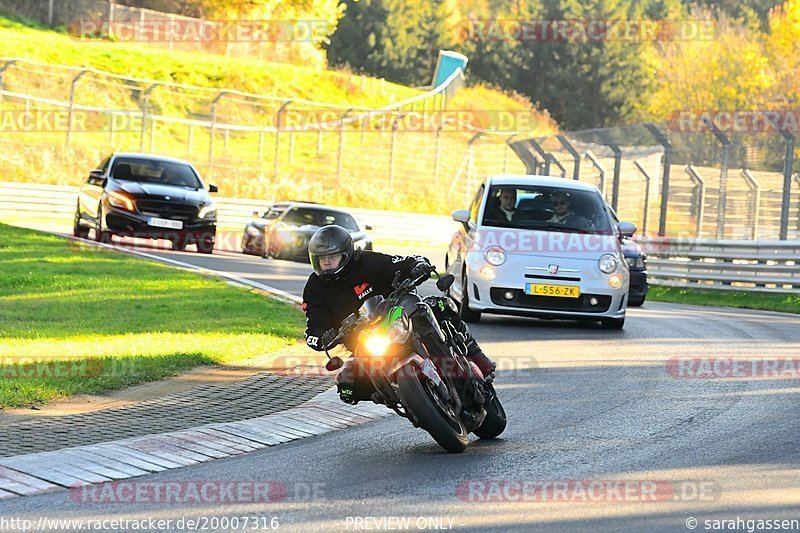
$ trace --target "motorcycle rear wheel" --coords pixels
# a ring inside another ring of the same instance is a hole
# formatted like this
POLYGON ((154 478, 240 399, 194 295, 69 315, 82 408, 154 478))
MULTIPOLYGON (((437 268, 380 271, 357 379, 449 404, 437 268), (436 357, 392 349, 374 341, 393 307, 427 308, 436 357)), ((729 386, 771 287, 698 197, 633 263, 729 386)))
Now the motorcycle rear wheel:
POLYGON ((491 399, 486 408, 487 415, 480 427, 472 432, 481 439, 492 439, 497 437, 505 430, 507 423, 506 413, 492 385, 489 384, 485 386, 491 394, 491 399))

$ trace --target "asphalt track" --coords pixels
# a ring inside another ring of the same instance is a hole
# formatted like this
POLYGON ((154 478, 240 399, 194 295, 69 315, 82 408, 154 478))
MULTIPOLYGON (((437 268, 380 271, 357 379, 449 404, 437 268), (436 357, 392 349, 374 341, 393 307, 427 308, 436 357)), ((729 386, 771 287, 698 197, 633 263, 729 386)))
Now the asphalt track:
MULTIPOLYGON (((137 479, 138 482, 271 481, 285 487, 285 495, 271 502, 218 504, 189 502, 95 504, 75 501, 66 491, 0 502, 1 518, 171 519, 174 531, 180 518, 262 516, 261 526, 278 526, 279 531, 384 530, 400 525, 449 527, 455 530, 660 531, 721 530, 712 520, 735 520, 725 530, 748 530, 748 520, 800 519, 800 452, 798 444, 799 371, 790 364, 800 353, 800 317, 775 313, 647 303, 644 308, 630 310, 624 331, 605 331, 594 325, 487 316, 471 329, 487 353, 499 362, 498 390, 509 416, 509 427, 499 440, 474 443, 461 455, 446 455, 427 434, 394 417, 241 456, 137 479), (758 365, 733 368, 730 357, 763 358, 780 361, 770 374, 758 365), (699 358, 681 364, 675 358, 699 358)), ((147 252, 246 277, 298 295, 309 273, 309 265, 220 252, 212 256, 157 250, 147 252)))

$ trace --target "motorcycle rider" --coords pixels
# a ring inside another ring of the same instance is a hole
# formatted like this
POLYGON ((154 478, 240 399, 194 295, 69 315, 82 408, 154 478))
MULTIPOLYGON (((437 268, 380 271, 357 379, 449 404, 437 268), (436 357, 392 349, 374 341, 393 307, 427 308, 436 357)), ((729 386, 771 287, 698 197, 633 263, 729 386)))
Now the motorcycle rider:
MULTIPOLYGON (((430 277, 433 268, 428 260, 421 256, 395 256, 369 251, 355 251, 352 237, 348 231, 338 225, 329 225, 318 229, 309 242, 309 255, 314 272, 309 276, 304 290, 302 307, 307 319, 306 344, 313 349, 319 351, 330 348, 343 319, 357 310, 368 297, 378 295, 386 297, 393 291, 392 284, 398 271, 405 278, 430 277)), ((358 368, 358 364, 353 357, 346 361, 337 377, 337 386, 341 400, 351 404, 371 398, 374 388, 368 377, 358 368)), ((479 368, 485 377, 493 373, 496 366, 482 351, 457 313, 445 306, 445 316, 465 337, 468 349, 468 356, 479 368)), ((345 345, 352 344, 345 338, 345 345)))

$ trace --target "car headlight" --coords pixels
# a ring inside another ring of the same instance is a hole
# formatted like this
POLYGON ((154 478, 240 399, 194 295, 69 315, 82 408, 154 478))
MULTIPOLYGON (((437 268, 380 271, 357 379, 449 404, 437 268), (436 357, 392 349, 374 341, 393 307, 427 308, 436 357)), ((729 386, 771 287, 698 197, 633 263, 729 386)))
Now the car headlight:
POLYGON ((377 334, 373 334, 365 338, 364 345, 368 352, 373 356, 383 356, 391 342, 387 335, 377 334))
POLYGON ((124 209, 130 211, 134 211, 133 203, 130 198, 122 194, 112 191, 107 191, 107 200, 110 205, 117 208, 124 209))
POLYGON ((644 260, 642 256, 625 256, 625 259, 629 267, 630 268, 641 269, 645 269, 644 260))
POLYGON ((257 236, 261 233, 256 227, 252 226, 246 226, 245 230, 247 234, 253 236, 257 236))
POLYGON ((487 249, 484 253, 485 260, 492 265, 497 266, 502 265, 506 260, 506 253, 503 249, 498 246, 492 246, 487 249))
POLYGON ((613 272, 618 268, 619 262, 616 256, 609 254, 605 254, 598 259, 598 265, 601 271, 606 274, 609 274, 613 272))
POLYGON ((211 218, 216 216, 216 209, 217 209, 215 204, 210 204, 201 208, 198 213, 198 218, 211 218))

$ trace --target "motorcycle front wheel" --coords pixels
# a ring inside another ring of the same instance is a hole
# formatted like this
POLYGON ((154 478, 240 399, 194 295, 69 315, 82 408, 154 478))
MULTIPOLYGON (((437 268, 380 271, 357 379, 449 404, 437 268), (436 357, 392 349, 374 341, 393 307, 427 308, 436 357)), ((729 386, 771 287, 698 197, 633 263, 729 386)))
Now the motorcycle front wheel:
POLYGON ((407 365, 398 372, 397 383, 402 397, 406 406, 416 417, 421 427, 427 431, 442 448, 451 453, 462 453, 466 448, 469 441, 467 431, 460 419, 440 396, 434 383, 419 371, 416 365, 407 365))

